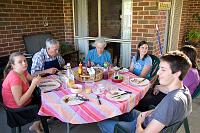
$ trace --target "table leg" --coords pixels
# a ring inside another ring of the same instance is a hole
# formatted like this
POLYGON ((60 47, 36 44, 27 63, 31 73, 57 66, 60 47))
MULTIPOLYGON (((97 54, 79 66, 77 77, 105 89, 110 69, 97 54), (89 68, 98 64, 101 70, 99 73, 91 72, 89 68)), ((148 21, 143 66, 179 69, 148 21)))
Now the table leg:
POLYGON ((70 131, 70 127, 69 123, 65 123, 67 124, 67 133, 71 132, 70 131))

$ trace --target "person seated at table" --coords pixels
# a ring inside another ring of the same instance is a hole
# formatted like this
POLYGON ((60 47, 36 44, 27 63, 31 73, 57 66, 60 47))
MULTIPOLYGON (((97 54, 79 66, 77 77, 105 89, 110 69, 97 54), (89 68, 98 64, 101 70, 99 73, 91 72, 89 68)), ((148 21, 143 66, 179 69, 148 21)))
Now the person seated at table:
MULTIPOLYGON (((192 46, 186 45, 188 46, 184 46, 179 50, 182 51, 189 58, 192 64, 192 67, 191 67, 186 75, 183 80, 183 84, 188 87, 189 91, 190 89, 191 96, 199 84, 200 80, 199 73, 198 74, 197 57, 197 53, 196 49, 192 46)), ((145 111, 148 110, 149 106, 152 105, 157 106, 160 102, 166 95, 165 89, 165 86, 161 85, 156 85, 153 90, 153 93, 152 91, 148 92, 145 96, 139 103, 135 108, 136 109, 141 111, 145 111)))
POLYGON ((189 59, 186 55, 179 51, 173 51, 166 54, 160 58, 161 62, 160 63, 160 67, 157 73, 159 81, 161 85, 165 85, 164 89, 167 94, 155 109, 140 113, 135 110, 126 116, 130 117, 126 117, 126 121, 108 120, 103 121, 99 123, 99 128, 101 129, 102 133, 113 133, 115 124, 120 124, 125 129, 129 132, 134 133, 134 132, 139 133, 145 132, 146 133, 158 133, 166 127, 182 121, 191 113, 192 109, 192 101, 190 93, 187 87, 183 85, 182 81, 185 76, 187 73, 191 65, 191 61, 189 59))
POLYGON ((183 46, 180 50, 181 51, 188 56, 190 60, 192 63, 192 67, 191 67, 183 80, 183 84, 189 88, 191 94, 191 96, 199 84, 200 83, 200 79, 198 71, 197 58, 197 53, 196 48, 190 45, 185 45, 187 46, 183 46))
MULTIPOLYGON (((41 77, 39 76, 33 78, 28 72, 27 69, 28 66, 27 63, 25 56, 18 52, 15 52, 10 55, 8 63, 4 71, 4 80, 2 86, 2 92, 3 102, 7 107, 12 108, 19 108, 33 104, 41 104, 40 101, 40 99, 34 99, 35 101, 32 100, 32 95, 38 84, 40 83, 41 77), (30 81, 32 81, 30 85, 29 84, 30 81)), ((33 123, 33 124, 29 129, 33 131, 33 130, 37 132, 37 133, 41 133, 42 131, 41 132, 42 129, 40 121, 37 121, 33 123)), ((33 118, 33 116, 37 116, 37 114, 27 113, 29 114, 21 114, 22 117, 27 118, 33 118)))
MULTIPOLYGON (((196 47, 194 47, 190 45, 186 45, 184 46, 179 50, 181 51, 185 54, 187 55, 187 56, 190 60, 192 64, 191 68, 188 71, 186 75, 183 80, 183 84, 188 87, 189 91, 190 89, 191 96, 199 84, 200 83, 200 79, 198 71, 197 58, 197 52, 195 48, 196 47)), ((165 87, 161 85, 157 85, 157 86, 154 90, 154 94, 156 95, 161 91, 162 93, 162 89, 165 87)))
POLYGON ((60 56, 59 51, 59 42, 57 40, 48 38, 46 41, 46 47, 45 49, 43 48, 33 56, 32 61, 31 74, 34 75, 38 75, 38 74, 42 75, 49 74, 53 74, 57 72, 59 70, 61 70, 65 63, 64 59, 60 56))
POLYGON ((139 43, 137 47, 137 52, 135 56, 133 56, 132 61, 130 65, 130 66, 129 70, 135 74, 136 75, 140 77, 146 78, 149 79, 150 77, 150 72, 152 65, 152 60, 150 56, 148 54, 148 43, 146 41, 143 41, 139 42, 139 43))
POLYGON ((96 48, 89 51, 86 58, 84 62, 85 62, 85 63, 87 66, 87 62, 90 61, 92 66, 94 66, 99 65, 103 67, 105 62, 106 63, 108 64, 106 65, 112 65, 111 57, 110 53, 106 50, 104 50, 106 46, 107 45, 105 40, 103 39, 105 38, 99 37, 101 38, 97 38, 95 41, 93 46, 97 47, 96 48))

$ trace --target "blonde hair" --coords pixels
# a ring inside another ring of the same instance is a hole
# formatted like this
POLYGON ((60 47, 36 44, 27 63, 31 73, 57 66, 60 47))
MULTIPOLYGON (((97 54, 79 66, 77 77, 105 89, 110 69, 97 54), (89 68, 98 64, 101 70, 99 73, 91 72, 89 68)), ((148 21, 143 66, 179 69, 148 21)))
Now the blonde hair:
POLYGON ((23 56, 23 54, 19 52, 15 52, 13 53, 9 56, 9 60, 4 70, 4 79, 5 79, 7 75, 12 69, 12 65, 14 64, 15 60, 14 58, 18 56, 23 56))

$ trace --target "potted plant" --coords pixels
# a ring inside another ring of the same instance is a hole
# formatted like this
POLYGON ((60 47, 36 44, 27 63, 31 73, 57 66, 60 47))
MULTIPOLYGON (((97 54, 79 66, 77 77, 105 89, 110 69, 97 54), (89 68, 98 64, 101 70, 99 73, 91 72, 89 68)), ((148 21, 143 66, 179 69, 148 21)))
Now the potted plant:
POLYGON ((195 45, 200 45, 200 30, 195 29, 191 29, 193 30, 190 30, 186 36, 186 40, 191 43, 191 44, 197 46, 195 45))

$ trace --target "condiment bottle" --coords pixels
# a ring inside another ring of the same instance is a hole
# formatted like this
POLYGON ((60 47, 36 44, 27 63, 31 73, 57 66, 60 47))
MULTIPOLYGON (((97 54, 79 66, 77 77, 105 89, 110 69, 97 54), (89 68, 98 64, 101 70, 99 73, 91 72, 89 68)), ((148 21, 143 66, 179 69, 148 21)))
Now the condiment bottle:
POLYGON ((91 61, 89 59, 87 63, 87 68, 90 68, 91 66, 91 61))
POLYGON ((67 63, 67 69, 66 73, 67 77, 67 86, 70 87, 74 85, 75 83, 74 77, 74 73, 72 69, 71 68, 70 63, 67 63))
POLYGON ((81 75, 83 74, 83 69, 81 61, 79 64, 78 70, 78 74, 81 75))

